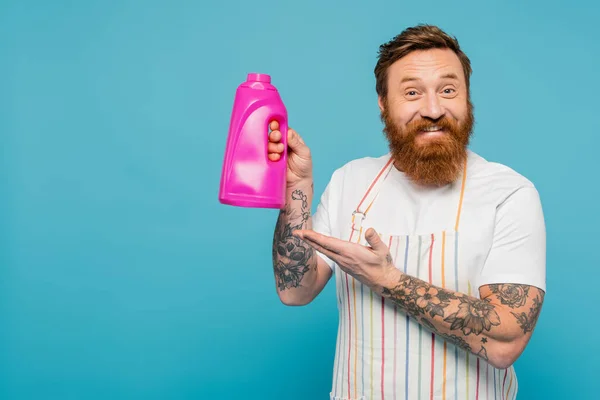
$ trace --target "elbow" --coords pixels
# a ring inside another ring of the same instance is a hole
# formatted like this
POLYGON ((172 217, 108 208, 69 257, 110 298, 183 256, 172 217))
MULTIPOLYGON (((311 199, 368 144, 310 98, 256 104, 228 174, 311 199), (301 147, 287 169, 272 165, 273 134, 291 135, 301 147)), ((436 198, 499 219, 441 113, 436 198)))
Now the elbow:
POLYGON ((518 359, 524 350, 525 346, 520 340, 515 340, 510 342, 500 342, 496 343, 493 349, 489 354, 488 363, 498 369, 506 369, 511 367, 518 359))
POLYGON ((293 306, 297 307, 300 306, 304 306, 310 303, 310 301, 303 300, 299 299, 294 299, 280 298, 282 304, 288 306, 293 306))
POLYGON ((279 293, 279 298, 282 304, 286 306, 298 307, 307 305, 311 303, 313 299, 311 298, 303 298, 299 296, 290 296, 279 293))
POLYGON ((492 357, 489 358, 488 363, 497 369, 502 370, 510 368, 514 363, 518 357, 512 357, 509 355, 503 354, 505 355, 500 355, 492 357))

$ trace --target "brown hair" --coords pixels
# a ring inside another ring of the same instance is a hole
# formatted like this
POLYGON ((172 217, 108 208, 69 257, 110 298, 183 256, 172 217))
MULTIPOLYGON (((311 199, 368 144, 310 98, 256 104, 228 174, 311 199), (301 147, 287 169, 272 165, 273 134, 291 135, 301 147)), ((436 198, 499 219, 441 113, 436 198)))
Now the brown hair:
POLYGON ((441 49, 450 49, 457 55, 462 65, 466 81, 467 93, 469 93, 470 76, 472 72, 469 58, 462 51, 456 38, 449 35, 436 26, 423 24, 408 28, 388 42, 379 47, 378 57, 378 61, 374 70, 376 81, 376 90, 379 96, 385 99, 388 91, 387 78, 387 73, 389 66, 411 52, 416 50, 441 49))

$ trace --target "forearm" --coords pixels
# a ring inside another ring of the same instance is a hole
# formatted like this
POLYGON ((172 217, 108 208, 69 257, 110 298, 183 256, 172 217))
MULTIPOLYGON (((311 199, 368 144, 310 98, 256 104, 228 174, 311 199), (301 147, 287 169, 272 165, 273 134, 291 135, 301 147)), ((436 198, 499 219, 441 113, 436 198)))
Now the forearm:
MULTIPOLYGON (((402 309, 436 334, 447 339, 454 344, 488 361, 497 368, 506 368, 517 358, 524 348, 531 334, 532 327, 540 310, 543 292, 538 295, 539 303, 534 300, 529 313, 522 313, 520 309, 512 308, 502 303, 498 296, 492 295, 484 300, 462 293, 432 285, 424 281, 396 271, 378 289, 381 295, 390 299, 402 309), (530 320, 524 322, 523 317, 530 320)), ((524 305, 527 292, 523 300, 524 305)))
POLYGON ((295 230, 312 228, 311 207, 313 196, 313 181, 306 181, 295 187, 288 188, 286 195, 286 206, 280 212, 275 229, 272 248, 273 263, 277 292, 283 303, 290 305, 300 305, 308 303, 314 296, 315 285, 317 278, 317 256, 314 249, 292 234, 295 230))

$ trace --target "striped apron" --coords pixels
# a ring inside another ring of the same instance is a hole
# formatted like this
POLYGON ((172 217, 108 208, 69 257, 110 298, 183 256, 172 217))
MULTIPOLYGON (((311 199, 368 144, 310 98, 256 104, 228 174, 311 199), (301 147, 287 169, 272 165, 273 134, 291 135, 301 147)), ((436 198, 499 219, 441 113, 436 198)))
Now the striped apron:
MULTIPOLYGON (((513 367, 503 370, 496 369, 480 358, 452 344, 421 325, 387 299, 373 292, 369 288, 343 271, 336 265, 336 289, 339 313, 339 322, 335 357, 331 400, 409 400, 455 399, 494 400, 515 399, 518 386, 513 367)), ((466 166, 465 162, 460 193, 457 199, 457 211, 454 230, 415 235, 388 235, 380 233, 381 237, 390 249, 396 267, 406 273, 437 286, 477 296, 470 284, 467 266, 459 264, 459 223, 466 183, 466 166)), ((393 167, 391 158, 374 179, 352 215, 352 228, 349 240, 364 245, 368 245, 363 235, 368 214, 384 181, 393 167)))

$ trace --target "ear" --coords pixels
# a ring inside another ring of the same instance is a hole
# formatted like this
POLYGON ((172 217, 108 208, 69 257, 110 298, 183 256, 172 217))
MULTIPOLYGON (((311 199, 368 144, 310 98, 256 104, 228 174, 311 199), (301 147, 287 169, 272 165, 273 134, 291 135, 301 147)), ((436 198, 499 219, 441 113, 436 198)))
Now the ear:
POLYGON ((380 96, 378 96, 378 105, 381 113, 382 111, 383 113, 384 108, 383 103, 384 103, 382 97, 380 96))

